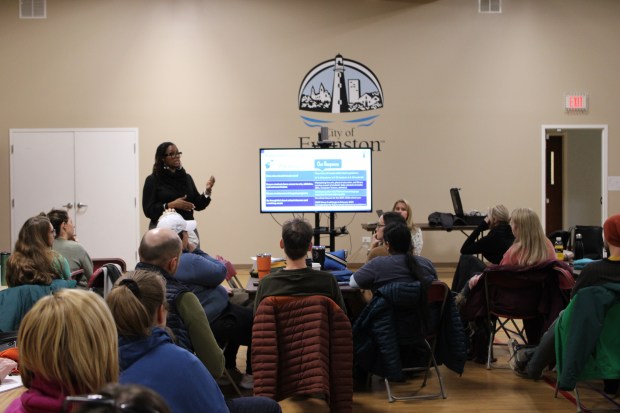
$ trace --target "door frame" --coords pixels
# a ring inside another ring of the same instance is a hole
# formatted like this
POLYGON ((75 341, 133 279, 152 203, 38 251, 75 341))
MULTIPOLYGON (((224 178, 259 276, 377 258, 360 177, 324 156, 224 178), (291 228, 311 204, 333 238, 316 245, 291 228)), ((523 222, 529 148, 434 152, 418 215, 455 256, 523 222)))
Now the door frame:
MULTIPOLYGON (((546 180, 546 138, 547 130, 552 129, 560 129, 562 133, 571 130, 600 130, 601 136, 601 177, 600 181, 602 202, 601 200, 601 225, 606 220, 608 212, 608 194, 607 187, 608 165, 608 124, 572 124, 568 125, 548 124, 541 125, 541 193, 541 222, 544 228, 546 224, 546 188, 545 184, 546 180)), ((564 185, 570 184, 565 181, 564 185)))

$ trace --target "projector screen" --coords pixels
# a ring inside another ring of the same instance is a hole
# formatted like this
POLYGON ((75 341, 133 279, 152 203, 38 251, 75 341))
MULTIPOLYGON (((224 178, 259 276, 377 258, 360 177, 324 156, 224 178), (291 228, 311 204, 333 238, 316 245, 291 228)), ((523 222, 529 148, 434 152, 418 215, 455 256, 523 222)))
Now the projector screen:
POLYGON ((368 148, 334 148, 270 149, 264 148, 259 150, 260 172, 260 212, 265 213, 342 212, 372 212, 372 150, 368 148))

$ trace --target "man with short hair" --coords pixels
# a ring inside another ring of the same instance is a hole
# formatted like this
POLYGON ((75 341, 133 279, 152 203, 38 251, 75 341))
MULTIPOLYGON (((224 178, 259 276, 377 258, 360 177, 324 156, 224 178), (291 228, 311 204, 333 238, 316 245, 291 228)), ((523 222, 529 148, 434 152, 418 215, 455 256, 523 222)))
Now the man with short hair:
MULTIPOLYGON (((221 347, 225 347, 224 354, 226 361, 226 367, 229 371, 231 377, 239 375, 241 379, 239 384, 242 388, 250 390, 253 388, 253 381, 251 363, 251 348, 253 313, 252 309, 237 305, 230 302, 228 292, 221 284, 225 279, 227 270, 224 264, 203 251, 190 241, 188 234, 196 228, 196 221, 187 221, 173 209, 165 210, 158 221, 157 228, 167 228, 175 232, 182 241, 182 252, 175 276, 176 280, 186 286, 195 294, 203 308, 209 322, 212 332, 221 347), (247 346, 246 357, 246 373, 241 373, 236 366, 237 353, 241 345, 247 346)), ((228 378, 223 378, 218 381, 219 384, 228 384, 228 378)))
POLYGON ((175 277, 182 251, 182 243, 177 233, 169 229, 163 228, 158 228, 147 231, 140 242, 139 250, 140 262, 136 265, 136 269, 150 270, 159 273, 166 281, 166 298, 168 303, 167 326, 173 331, 177 344, 196 354, 215 379, 219 378, 222 374, 224 369, 224 356, 213 335, 207 318, 198 298, 189 288, 178 281, 175 277))
POLYGON ((282 230, 282 238, 279 245, 284 251, 286 258, 286 266, 279 271, 269 274, 259 282, 254 307, 255 312, 262 299, 269 296, 299 296, 322 295, 330 298, 346 312, 345 303, 341 292, 335 277, 329 272, 313 270, 307 267, 306 260, 307 253, 311 250, 314 231, 310 224, 305 219, 295 218, 284 223, 282 230))

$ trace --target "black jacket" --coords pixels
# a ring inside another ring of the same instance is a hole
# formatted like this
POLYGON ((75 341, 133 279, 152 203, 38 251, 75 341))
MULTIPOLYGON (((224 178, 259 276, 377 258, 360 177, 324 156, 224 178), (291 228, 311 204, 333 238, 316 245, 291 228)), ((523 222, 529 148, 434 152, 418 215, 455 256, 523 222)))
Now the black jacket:
POLYGON ((487 235, 479 239, 478 238, 481 233, 489 228, 487 223, 483 221, 468 237, 461 248, 460 253, 467 255, 482 254, 485 259, 494 264, 499 264, 504 254, 513 243, 515 238, 508 223, 501 223, 489 231, 487 235))

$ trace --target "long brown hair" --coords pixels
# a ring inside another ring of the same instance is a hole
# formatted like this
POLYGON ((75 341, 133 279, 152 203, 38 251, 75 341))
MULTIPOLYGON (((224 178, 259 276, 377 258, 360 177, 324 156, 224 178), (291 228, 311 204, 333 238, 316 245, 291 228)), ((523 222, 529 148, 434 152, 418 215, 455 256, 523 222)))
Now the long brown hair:
POLYGON ((51 224, 49 219, 43 214, 28 219, 21 228, 14 249, 9 258, 7 264, 7 282, 10 287, 26 284, 33 284, 50 285, 53 279, 62 278, 61 269, 60 265, 55 266, 54 263, 58 256, 51 248, 49 244, 49 233, 51 224))

